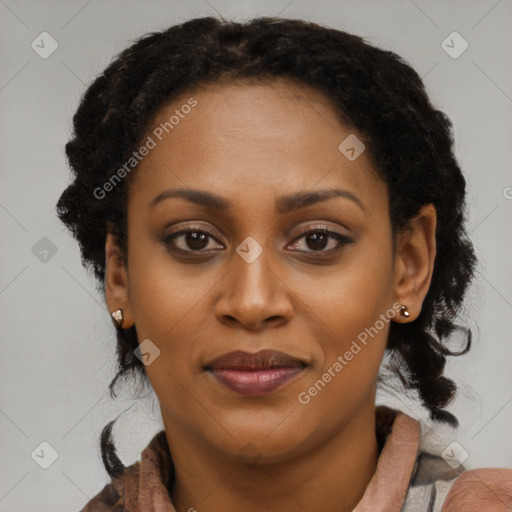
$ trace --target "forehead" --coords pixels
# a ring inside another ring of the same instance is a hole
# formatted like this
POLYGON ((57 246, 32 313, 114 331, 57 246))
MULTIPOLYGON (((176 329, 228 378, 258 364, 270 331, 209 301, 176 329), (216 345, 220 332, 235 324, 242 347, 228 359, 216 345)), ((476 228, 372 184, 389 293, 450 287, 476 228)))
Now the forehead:
POLYGON ((375 174, 365 149, 355 160, 347 158, 345 141, 361 140, 362 136, 344 124, 331 101, 316 89, 284 79, 270 81, 232 82, 202 85, 181 95, 160 109, 152 122, 144 140, 152 139, 152 149, 142 158, 135 172, 132 200, 148 202, 164 189, 178 186, 213 190, 219 194, 268 195, 278 191, 288 193, 299 190, 342 185, 357 194, 382 194, 382 184, 375 174))

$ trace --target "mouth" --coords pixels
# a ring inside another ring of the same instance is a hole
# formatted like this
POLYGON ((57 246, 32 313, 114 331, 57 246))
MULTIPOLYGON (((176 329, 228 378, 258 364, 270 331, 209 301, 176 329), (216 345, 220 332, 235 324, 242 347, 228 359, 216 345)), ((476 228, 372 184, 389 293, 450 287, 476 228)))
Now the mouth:
POLYGON ((250 396, 263 395, 282 387, 293 380, 297 376, 308 366, 305 362, 279 351, 269 350, 263 350, 256 353, 249 353, 241 351, 230 352, 217 358, 205 366, 204 370, 211 374, 216 380, 228 388, 241 394, 250 396))

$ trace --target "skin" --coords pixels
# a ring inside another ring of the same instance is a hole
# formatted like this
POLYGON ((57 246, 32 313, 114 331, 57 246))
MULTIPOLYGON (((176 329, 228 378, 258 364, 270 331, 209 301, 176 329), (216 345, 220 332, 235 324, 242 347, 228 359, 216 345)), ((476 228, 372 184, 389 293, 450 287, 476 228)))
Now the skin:
POLYGON ((176 99, 157 114, 153 127, 165 121, 193 95, 199 104, 140 162, 131 182, 128 206, 128 257, 125 263, 110 233, 106 238, 106 299, 110 311, 123 308, 125 329, 136 324, 139 341, 150 339, 162 352, 145 370, 157 396, 176 471, 176 482, 170 494, 178 512, 194 508, 202 512, 242 509, 246 511, 350 511, 356 506, 376 469, 375 403, 376 377, 385 351, 389 322, 306 406, 298 401, 298 394, 308 390, 350 347, 353 340, 397 302, 407 305, 411 317, 395 316, 392 322, 412 322, 419 314, 430 283, 435 255, 435 210, 432 205, 424 206, 407 231, 398 234, 394 252, 386 187, 373 171, 366 151, 351 162, 337 148, 350 133, 363 137, 340 122, 329 100, 316 90, 281 79, 268 83, 225 83, 203 86, 176 99), (308 361, 308 367, 295 380, 267 395, 258 397, 243 396, 225 387, 201 369, 207 361, 233 350, 256 352, 267 347, 308 361), (335 187, 352 192, 364 207, 345 197, 334 197, 288 213, 277 213, 274 203, 280 196, 335 187), (179 198, 168 198, 149 208, 152 198, 169 188, 196 188, 217 194, 232 204, 222 212, 179 198), (167 235, 190 227, 207 229, 216 237, 205 239, 202 257, 182 234, 173 242, 187 253, 177 254, 160 241, 167 235), (321 254, 339 245, 333 237, 319 248, 299 230, 323 227, 352 239, 328 257, 321 254), (248 264, 235 250, 247 236, 253 237, 264 250, 256 260, 248 264))

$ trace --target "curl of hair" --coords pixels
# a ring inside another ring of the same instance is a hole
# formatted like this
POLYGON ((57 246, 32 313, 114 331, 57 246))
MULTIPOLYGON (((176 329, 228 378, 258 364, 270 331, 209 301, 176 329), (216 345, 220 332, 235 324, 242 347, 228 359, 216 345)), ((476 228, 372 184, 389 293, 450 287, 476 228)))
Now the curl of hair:
MULTIPOLYGON (((112 232, 125 257, 127 193, 133 172, 109 193, 108 200, 96 198, 94 194, 132 155, 143 139, 157 113, 176 97, 201 85, 223 81, 288 79, 323 92, 330 100, 341 121, 362 136, 375 170, 387 187, 393 235, 406 227, 423 205, 433 204, 437 214, 436 242, 437 251, 431 284, 419 316, 414 322, 403 324, 391 323, 387 350, 393 355, 392 366, 406 388, 416 391, 433 419, 457 425, 457 419, 443 408, 453 399, 456 388, 454 382, 442 375, 447 356, 452 354, 445 344, 456 326, 455 320, 474 273, 477 258, 465 230, 465 181, 454 155, 452 125, 447 116, 432 106, 420 77, 400 56, 369 44, 361 37, 310 22, 280 18, 260 17, 244 23, 205 17, 194 19, 159 32, 146 34, 118 55, 87 89, 73 118, 73 134, 66 146, 66 155, 75 180, 63 191, 57 205, 58 216, 79 242, 83 266, 94 271, 99 288, 104 294, 105 260, 105 240, 107 231, 112 232)), ((112 395, 116 381, 134 371, 145 376, 144 366, 132 353, 138 343, 134 327, 127 332, 117 331, 118 372, 110 385, 112 395)), ((110 475, 119 474, 121 461, 112 454, 111 427, 109 423, 101 435, 101 445, 105 466, 110 475)), ((466 351, 472 339, 468 331, 466 351)))

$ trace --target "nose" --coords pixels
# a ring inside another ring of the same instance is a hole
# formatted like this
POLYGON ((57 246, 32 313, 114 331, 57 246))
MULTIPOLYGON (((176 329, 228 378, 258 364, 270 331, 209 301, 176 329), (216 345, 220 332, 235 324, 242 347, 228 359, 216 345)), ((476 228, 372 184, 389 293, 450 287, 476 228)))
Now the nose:
POLYGON ((234 261, 230 271, 222 282, 222 294, 216 305, 216 316, 220 323, 231 326, 242 327, 248 330, 259 330, 272 326, 276 327, 290 321, 293 316, 293 306, 290 298, 292 293, 280 275, 276 264, 272 269, 264 251, 255 261, 248 263, 236 253, 234 257, 234 261))

